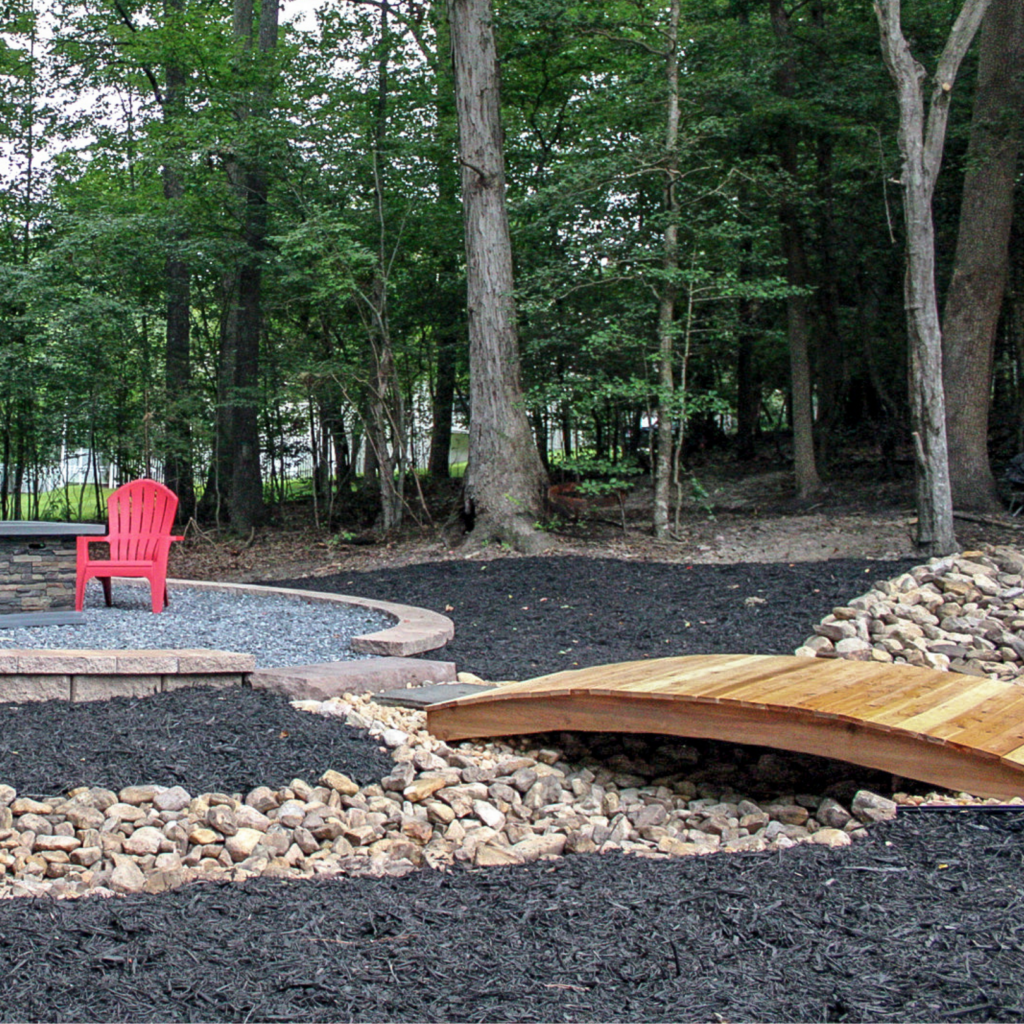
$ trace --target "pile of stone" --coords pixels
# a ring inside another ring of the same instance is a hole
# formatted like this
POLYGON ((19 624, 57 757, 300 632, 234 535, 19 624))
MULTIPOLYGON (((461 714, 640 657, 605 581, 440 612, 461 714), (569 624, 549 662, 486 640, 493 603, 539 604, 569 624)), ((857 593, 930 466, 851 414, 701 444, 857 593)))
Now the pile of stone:
POLYGON ((281 791, 260 786, 246 794, 189 794, 180 787, 134 786, 118 791, 80 787, 64 797, 41 800, 19 797, 10 786, 0 786, 0 894, 160 891, 198 878, 242 880, 254 876, 401 875, 426 865, 443 870, 457 863, 485 866, 523 863, 571 854, 622 852, 656 858, 786 848, 803 841, 842 847, 864 833, 864 824, 894 816, 897 803, 867 791, 859 791, 847 807, 834 798, 789 793, 759 804, 729 789, 696 784, 681 775, 653 783, 625 769, 572 767, 557 748, 521 750, 502 742, 463 743, 454 749, 426 733, 424 713, 376 705, 368 694, 341 700, 295 702, 306 710, 345 717, 350 725, 367 728, 394 756, 394 770, 378 783, 361 787, 340 772, 328 770, 315 786, 297 779, 281 791))
POLYGON ((892 580, 877 582, 869 592, 832 611, 814 630, 814 635, 795 651, 797 655, 905 664, 1014 681, 1024 672, 1024 553, 1008 547, 1001 546, 934 559, 892 580))

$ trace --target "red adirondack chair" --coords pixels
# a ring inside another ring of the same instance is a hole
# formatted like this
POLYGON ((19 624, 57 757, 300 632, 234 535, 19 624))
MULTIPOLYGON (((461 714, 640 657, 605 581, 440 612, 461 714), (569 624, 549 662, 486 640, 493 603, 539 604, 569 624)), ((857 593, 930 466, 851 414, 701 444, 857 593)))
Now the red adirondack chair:
POLYGON ((111 577, 116 576, 149 579, 153 613, 160 613, 168 602, 166 583, 168 557, 171 543, 185 538, 170 535, 178 504, 178 497, 170 489, 152 479, 140 479, 123 485, 112 493, 108 500, 108 535, 103 538, 78 536, 77 544, 76 611, 83 610, 86 581, 95 576, 102 584, 107 607, 112 604, 111 577), (105 559, 90 558, 89 544, 106 544, 109 550, 109 557, 105 559))

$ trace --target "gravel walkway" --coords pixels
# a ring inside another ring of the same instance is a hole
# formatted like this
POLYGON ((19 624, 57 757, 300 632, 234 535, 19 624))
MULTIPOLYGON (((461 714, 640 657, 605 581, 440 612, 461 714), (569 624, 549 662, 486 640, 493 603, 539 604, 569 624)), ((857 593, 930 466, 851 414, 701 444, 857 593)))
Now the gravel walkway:
POLYGON ((353 652, 348 645, 353 637, 387 628, 394 620, 378 612, 332 602, 310 602, 280 597, 223 592, 172 585, 169 589, 170 604, 159 614, 152 614, 148 587, 116 580, 113 589, 113 607, 105 607, 99 581, 90 581, 85 606, 86 620, 83 624, 11 629, 0 629, 0 648, 156 649, 201 648, 254 654, 258 668, 269 668, 328 661, 355 660, 366 656, 353 652))

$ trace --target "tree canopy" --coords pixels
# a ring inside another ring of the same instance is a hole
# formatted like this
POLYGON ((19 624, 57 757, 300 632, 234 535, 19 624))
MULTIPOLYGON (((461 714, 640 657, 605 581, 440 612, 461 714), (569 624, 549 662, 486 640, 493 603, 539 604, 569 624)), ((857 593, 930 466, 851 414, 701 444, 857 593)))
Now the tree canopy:
MULTIPOLYGON (((488 173, 461 163, 448 5, 440 0, 329 0, 295 24, 294 4, 247 0, 9 0, 0 11, 0 515, 26 518, 38 489, 68 480, 74 454, 91 488, 145 474, 167 479, 182 497, 182 512, 248 532, 287 494, 296 473, 309 478, 322 522, 353 501, 371 509, 383 531, 427 516, 422 487, 440 484, 466 460, 459 442, 486 398, 471 385, 461 174, 488 173)), ((697 458, 752 460, 771 438, 795 458, 795 488, 806 495, 838 476, 853 445, 877 448, 889 462, 912 451, 903 282, 905 245, 900 119, 871 4, 846 0, 608 0, 496 0, 493 7, 505 179, 521 392, 517 407, 527 420, 545 470, 618 479, 632 471, 653 473, 662 535, 672 536, 671 503, 697 458)), ((986 150, 970 145, 977 48, 966 51, 948 116, 943 173, 934 179, 935 278, 940 305, 953 272, 964 182, 986 150)), ((997 461, 1021 448, 1024 419, 1017 390, 1024 366, 1020 311, 1008 299, 1003 317, 988 315, 994 382, 986 428, 997 461)), ((924 67, 936 67, 960 3, 905 2, 901 28, 924 67)), ((1021 294, 1020 189, 1008 205, 1009 291, 1021 294)), ((1019 89, 986 94, 985 122, 1020 123, 1019 89)))

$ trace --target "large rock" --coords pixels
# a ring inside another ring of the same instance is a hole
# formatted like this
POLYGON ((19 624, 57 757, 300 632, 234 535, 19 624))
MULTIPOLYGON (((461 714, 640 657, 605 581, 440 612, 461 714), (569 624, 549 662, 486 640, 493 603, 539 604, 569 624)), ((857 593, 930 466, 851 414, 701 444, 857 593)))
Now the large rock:
POLYGON ((146 876, 136 862, 130 857, 123 854, 113 854, 114 867, 109 880, 109 888, 115 892, 124 894, 142 892, 146 883, 146 876))
POLYGON ((155 855, 160 852, 161 847, 165 840, 164 834, 158 829, 152 826, 144 826, 134 830, 131 836, 124 839, 122 846, 125 853, 137 856, 155 855))
POLYGON ((183 788, 179 786, 174 786, 157 793, 153 799, 153 807, 160 811, 179 811, 188 807, 192 799, 189 793, 183 788))
POLYGON ((445 777, 428 775, 416 779, 403 790, 403 796, 411 802, 416 803, 424 800, 446 787, 447 783, 445 777))
POLYGON ((251 855, 264 838, 264 834, 256 829, 242 827, 225 839, 224 847, 234 862, 243 861, 251 855))
POLYGON ((852 841, 850 835, 840 829, 832 828, 822 828, 810 836, 810 842, 814 844, 827 846, 833 848, 843 847, 851 845, 852 841))
POLYGON ((528 863, 536 860, 543 856, 561 856, 565 850, 567 838, 565 834, 555 833, 545 835, 529 837, 514 844, 511 849, 522 861, 528 863))
POLYGON ((523 801, 524 805, 532 810, 538 810, 542 807, 559 802, 562 798, 563 789, 560 780, 555 775, 544 775, 537 779, 524 796, 523 801))
POLYGON ((854 816, 860 821, 866 823, 873 823, 892 819, 896 817, 897 809, 897 804, 893 801, 867 790, 860 790, 855 794, 851 807, 854 816))

